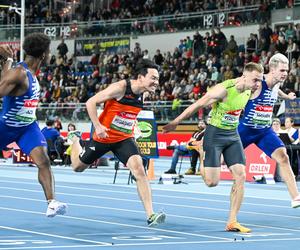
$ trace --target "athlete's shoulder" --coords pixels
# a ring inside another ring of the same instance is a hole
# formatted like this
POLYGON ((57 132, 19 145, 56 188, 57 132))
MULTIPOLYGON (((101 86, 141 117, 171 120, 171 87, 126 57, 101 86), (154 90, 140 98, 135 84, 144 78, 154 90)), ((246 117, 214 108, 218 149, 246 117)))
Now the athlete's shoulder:
POLYGON ((221 83, 222 86, 226 88, 224 89, 229 89, 235 87, 236 83, 235 79, 228 79, 230 80, 226 80, 221 83))

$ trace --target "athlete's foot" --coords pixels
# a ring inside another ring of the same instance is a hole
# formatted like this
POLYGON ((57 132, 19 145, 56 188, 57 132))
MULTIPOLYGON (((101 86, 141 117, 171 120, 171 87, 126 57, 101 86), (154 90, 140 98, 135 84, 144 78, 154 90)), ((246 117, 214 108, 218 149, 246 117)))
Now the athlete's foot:
POLYGON ((292 208, 296 208, 300 207, 300 196, 299 194, 296 198, 291 201, 291 206, 292 208))
POLYGON ((49 217, 53 217, 57 215, 62 215, 66 213, 67 208, 67 204, 65 203, 60 202, 55 200, 51 200, 51 201, 48 205, 47 211, 46 212, 46 216, 49 217))
POLYGON ((235 232, 246 233, 250 233, 251 231, 252 230, 241 225, 237 222, 232 222, 227 224, 225 229, 226 231, 235 232))
POLYGON ((81 138, 81 132, 76 130, 77 131, 71 131, 69 132, 67 137, 68 141, 71 141, 73 143, 77 140, 81 138))
POLYGON ((151 215, 147 221, 148 226, 151 227, 155 226, 159 224, 161 224, 165 222, 166 217, 165 213, 161 212, 157 213, 155 213, 151 215))

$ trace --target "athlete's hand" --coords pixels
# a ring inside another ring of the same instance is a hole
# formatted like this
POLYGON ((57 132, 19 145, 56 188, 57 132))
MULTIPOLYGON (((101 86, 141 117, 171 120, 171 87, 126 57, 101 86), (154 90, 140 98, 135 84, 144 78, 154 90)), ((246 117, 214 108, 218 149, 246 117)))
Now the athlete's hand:
POLYGON ((13 56, 13 51, 9 45, 7 45, 3 44, 5 45, 0 45, 0 55, 4 58, 6 59, 10 57, 11 59, 13 56))
POLYGON ((293 92, 291 92, 288 94, 289 100, 294 100, 296 98, 296 94, 293 92))
POLYGON ((171 122, 164 126, 162 131, 164 132, 162 133, 167 133, 171 131, 174 131, 176 129, 177 125, 173 120, 172 122, 171 122))
POLYGON ((109 129, 104 126, 103 126, 101 123, 99 127, 98 125, 95 129, 95 132, 98 138, 107 138, 108 136, 107 131, 109 131, 109 129))

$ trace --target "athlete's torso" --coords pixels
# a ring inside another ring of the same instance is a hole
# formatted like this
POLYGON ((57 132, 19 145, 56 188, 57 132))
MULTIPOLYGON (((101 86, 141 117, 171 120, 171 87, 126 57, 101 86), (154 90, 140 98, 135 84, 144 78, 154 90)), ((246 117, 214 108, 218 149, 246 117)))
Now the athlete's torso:
POLYGON ((40 88, 39 83, 36 77, 32 74, 28 68, 27 64, 24 62, 20 62, 17 67, 23 67, 26 71, 28 82, 28 89, 23 95, 19 96, 5 96, 3 99, 3 108, 0 116, 0 120, 8 126, 15 127, 19 127, 28 126, 36 120, 36 110, 38 105, 38 101, 40 96, 40 88))
POLYGON ((221 83, 225 88, 227 92, 227 96, 225 101, 220 101, 213 104, 210 125, 223 129, 229 129, 227 130, 235 129, 238 125, 239 121, 239 117, 242 111, 250 98, 251 92, 249 89, 241 93, 240 94, 236 88, 235 80, 231 79, 221 83))
POLYGON ((114 99, 110 100, 105 103, 105 107, 103 111, 99 117, 99 122, 106 127, 110 129, 107 131, 108 137, 106 138, 98 138, 94 132, 93 137, 94 140, 103 143, 113 143, 121 141, 134 136, 133 132, 136 121, 137 115, 141 110, 143 106, 142 99, 142 95, 137 95, 132 92, 130 80, 126 80, 126 90, 124 96, 119 100, 114 99))
POLYGON ((278 98, 279 85, 275 85, 272 90, 269 88, 265 80, 262 81, 260 94, 256 98, 249 100, 246 106, 244 114, 240 122, 241 125, 256 129, 261 129, 271 127, 273 108, 278 98))

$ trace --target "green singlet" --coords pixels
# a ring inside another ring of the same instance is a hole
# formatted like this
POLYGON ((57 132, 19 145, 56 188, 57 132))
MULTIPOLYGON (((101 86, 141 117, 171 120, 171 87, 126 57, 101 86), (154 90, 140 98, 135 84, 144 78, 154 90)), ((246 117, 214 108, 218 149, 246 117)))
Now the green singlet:
POLYGON ((218 128, 230 130, 237 128, 239 122, 239 118, 242 111, 246 105, 251 95, 251 90, 247 90, 241 93, 239 93, 235 86, 236 84, 236 79, 231 79, 223 82, 220 84, 225 88, 227 92, 227 96, 225 101, 219 101, 213 104, 210 124, 218 128))

